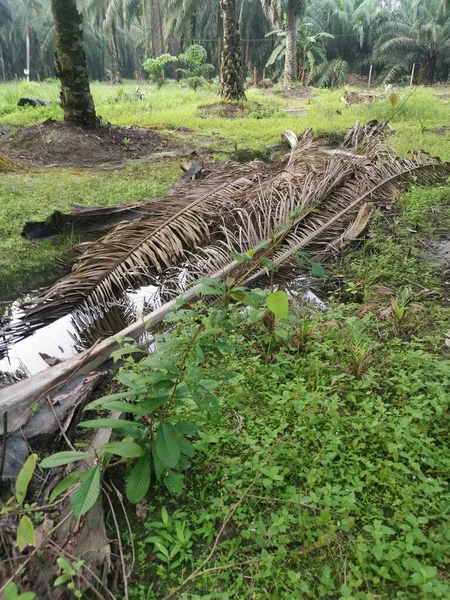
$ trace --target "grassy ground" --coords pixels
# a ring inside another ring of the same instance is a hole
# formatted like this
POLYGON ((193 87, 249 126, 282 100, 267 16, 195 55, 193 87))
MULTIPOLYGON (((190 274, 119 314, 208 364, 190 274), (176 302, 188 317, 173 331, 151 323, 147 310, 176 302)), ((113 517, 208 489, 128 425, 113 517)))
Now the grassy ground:
MULTIPOLYGON (((120 126, 132 125, 187 128, 193 131, 175 133, 187 146, 201 151, 208 141, 208 153, 220 156, 238 149, 264 153, 267 147, 279 144, 281 131, 292 129, 299 134, 311 125, 317 133, 329 135, 345 130, 357 120, 387 119, 399 108, 392 121, 399 134, 392 138, 392 145, 400 154, 419 147, 444 159, 450 159, 450 132, 440 135, 426 130, 444 126, 448 117, 448 101, 439 99, 430 91, 417 88, 409 98, 410 90, 401 93, 399 104, 394 110, 387 99, 367 105, 345 105, 340 100, 343 91, 315 91, 313 99, 283 98, 276 91, 249 90, 243 118, 231 119, 205 116, 198 107, 219 102, 216 85, 195 91, 170 83, 160 90, 142 86, 146 93, 143 101, 135 100, 135 83, 129 82, 122 89, 106 84, 93 84, 92 89, 98 112, 104 120, 120 126), (285 108, 298 109, 297 118, 285 112, 285 108)), ((2 202, 0 208, 0 297, 10 297, 36 286, 62 272, 57 260, 78 240, 68 239, 35 244, 19 237, 25 220, 41 220, 55 209, 68 210, 71 203, 106 204, 138 199, 162 193, 179 176, 178 160, 153 161, 144 166, 105 172, 100 170, 78 171, 64 169, 36 170, 25 175, 13 173, 0 175, 2 202)), ((57 103, 58 83, 0 84, 0 125, 17 128, 41 122, 49 118, 62 119, 62 112, 57 103), (51 102, 51 106, 36 108, 17 108, 17 101, 22 96, 38 97, 51 102)))
MULTIPOLYGON (((132 519, 136 556, 129 592, 132 600, 158 600, 181 584, 186 584, 173 598, 196 600, 316 600, 444 600, 450 598, 449 460, 448 423, 450 390, 446 336, 450 322, 449 291, 436 265, 425 258, 423 243, 450 231, 450 189, 414 188, 395 205, 394 214, 381 216, 373 223, 367 243, 352 250, 327 271, 321 295, 330 308, 326 314, 292 304, 289 320, 279 325, 275 345, 263 322, 238 309, 215 318, 217 338, 197 344, 198 315, 181 317, 170 337, 158 344, 159 354, 183 363, 183 374, 191 367, 195 380, 212 382, 219 412, 212 421, 183 399, 178 408, 201 425, 201 433, 183 483, 175 478, 180 496, 170 495, 162 483, 152 481, 146 509, 139 508, 140 523, 132 519), (389 297, 376 293, 377 286, 391 287, 400 309, 381 320, 376 313, 389 305, 389 297)), ((213 88, 195 92, 172 85, 149 92, 143 102, 123 99, 116 103, 117 87, 93 85, 98 112, 111 123, 186 127, 195 131, 194 144, 213 139, 212 154, 247 148, 260 151, 279 142, 280 132, 289 127, 300 134, 307 125, 328 136, 340 132, 355 122, 389 118, 410 92, 405 92, 394 110, 387 99, 367 106, 343 106, 339 92, 316 91, 315 99, 288 99, 251 90, 244 119, 203 119, 197 107, 219 101, 213 88), (291 117, 283 111, 286 106, 306 111, 305 116, 291 117)), ((56 207, 64 211, 72 203, 109 204, 162 193, 179 174, 178 160, 129 166, 115 171, 63 169, 1 174, 0 237, 0 289, 11 294, 27 288, 34 276, 54 276, 58 259, 76 240, 70 239, 36 245, 19 238, 23 220, 42 218, 56 207)), ((449 107, 429 90, 417 89, 392 119, 398 133, 391 142, 399 153, 421 148, 450 160, 450 138, 427 130, 447 125, 449 107)), ((62 115, 57 106, 17 110, 15 102, 24 93, 56 101, 57 84, 44 84, 40 87, 0 86, 0 122, 18 127, 62 115)), ((138 365, 128 365, 126 369, 147 377, 138 365)), ((124 532, 125 554, 131 554, 129 537, 124 532)), ((108 516, 112 539, 117 535, 108 516)), ((135 510, 127 504, 130 518, 135 510)))
MULTIPOLYGON (((277 324, 284 332, 274 343, 261 321, 249 319, 244 310, 232 309, 226 318, 210 316, 215 335, 210 345, 201 345, 199 378, 213 383, 221 415, 211 422, 198 410, 189 410, 189 402, 180 403, 179 413, 200 423, 202 432, 179 498, 169 496, 163 485, 153 481, 144 523, 133 525, 137 559, 129 594, 135 600, 158 600, 180 585, 184 586, 172 597, 193 600, 301 600, 325 598, 331 600, 429 600, 450 598, 449 475, 449 425, 450 379, 444 337, 450 321, 450 310, 438 267, 423 256, 423 241, 450 229, 450 195, 447 189, 414 189, 402 198, 395 215, 380 218, 373 224, 370 241, 349 253, 327 273, 327 314, 293 304, 288 322, 277 324), (375 315, 390 299, 374 291, 381 285, 392 287, 399 298, 410 287, 412 295, 402 318, 394 315, 381 319, 375 315), (379 303, 360 317, 368 302, 379 303), (435 295, 419 296, 425 286, 435 295), (210 555, 220 529, 221 537, 210 555)), ((157 343, 162 360, 182 361, 198 359, 196 336, 199 320, 197 316, 182 319, 175 333, 157 343)), ((126 368, 145 378, 147 369, 132 366, 126 368)))

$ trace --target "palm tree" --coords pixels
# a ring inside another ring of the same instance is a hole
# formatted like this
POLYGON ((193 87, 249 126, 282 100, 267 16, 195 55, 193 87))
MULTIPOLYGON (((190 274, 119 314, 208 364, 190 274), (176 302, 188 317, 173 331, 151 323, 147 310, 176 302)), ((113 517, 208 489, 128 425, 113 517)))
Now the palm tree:
POLYGON ((374 51, 374 60, 376 64, 384 68, 384 81, 389 82, 399 75, 410 72, 413 63, 416 64, 419 83, 432 84, 437 74, 447 80, 450 63, 450 16, 441 0, 429 0, 425 3, 414 0, 404 0, 401 9, 392 13, 391 19, 386 26, 386 31, 375 44, 374 51))
POLYGON ((280 29, 283 15, 285 16, 285 31, 286 35, 285 46, 284 79, 284 87, 291 87, 298 78, 297 55, 297 31, 299 20, 304 16, 306 8, 306 0, 261 0, 264 12, 273 29, 280 29))
POLYGON ((297 32, 298 22, 305 12, 305 0, 286 0, 285 8, 286 12, 286 20, 285 24, 286 34, 286 50, 284 76, 284 87, 291 87, 298 77, 297 56, 297 32))
POLYGON ((222 11, 223 21, 223 48, 222 52, 220 73, 221 77, 221 96, 230 100, 240 100, 245 98, 243 71, 241 57, 241 46, 237 16, 236 11, 236 0, 220 0, 220 6, 222 11))
POLYGON ((93 128, 98 124, 94 104, 90 90, 86 56, 83 48, 81 24, 82 20, 81 16, 77 9, 76 0, 51 0, 51 4, 56 33, 56 54, 58 73, 61 83, 61 106, 64 112, 64 120, 69 123, 93 128))

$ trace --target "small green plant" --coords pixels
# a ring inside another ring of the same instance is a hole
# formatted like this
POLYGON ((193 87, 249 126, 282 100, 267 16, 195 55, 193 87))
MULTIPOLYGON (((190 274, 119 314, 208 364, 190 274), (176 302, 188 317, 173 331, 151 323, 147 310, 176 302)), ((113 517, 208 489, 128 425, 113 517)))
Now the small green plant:
POLYGON ((76 584, 76 580, 78 573, 84 564, 83 560, 71 563, 62 557, 58 557, 56 561, 61 570, 61 575, 57 578, 53 584, 54 587, 62 586, 65 585, 70 592, 77 598, 82 598, 83 594, 76 584))
POLYGON ((183 75, 189 87, 195 90, 195 91, 206 83, 205 76, 211 74, 214 70, 214 66, 206 62, 207 60, 207 53, 204 47, 197 44, 195 44, 190 46, 186 52, 179 55, 178 60, 186 65, 186 68, 177 69, 177 71, 183 75))
POLYGON ((161 507, 161 520, 152 522, 147 526, 151 530, 155 530, 157 534, 148 536, 144 541, 146 543, 153 543, 155 552, 158 559, 165 563, 169 568, 174 569, 183 563, 191 563, 194 561, 193 544, 193 533, 190 529, 185 517, 186 513, 177 510, 170 516, 165 507, 161 507))
MULTIPOLYGON (((97 453, 77 451, 65 451, 53 454, 40 463, 41 468, 51 468, 84 460, 96 464, 85 471, 71 474, 62 481, 52 496, 52 501, 74 484, 78 484, 71 497, 72 508, 76 517, 85 514, 94 505, 100 494, 102 473, 107 467, 123 463, 127 464, 126 481, 126 495, 130 502, 137 503, 147 494, 152 478, 161 483, 174 495, 182 494, 184 478, 182 472, 189 466, 196 449, 191 441, 198 436, 198 425, 188 418, 195 405, 199 412, 212 416, 217 410, 213 391, 217 385, 216 381, 202 375, 202 359, 204 351, 215 344, 215 339, 223 330, 220 325, 220 315, 215 313, 214 318, 202 317, 199 324, 197 312, 180 310, 169 318, 173 322, 181 321, 185 331, 184 342, 175 346, 176 334, 165 334, 160 341, 157 354, 150 354, 137 363, 130 356, 140 351, 126 339, 122 340, 123 347, 113 354, 114 359, 129 357, 116 380, 128 389, 93 401, 85 408, 91 412, 120 411, 131 420, 103 417, 82 422, 79 426, 90 429, 110 428, 116 434, 117 440, 102 445, 97 453)), ((208 292, 214 292, 209 285, 208 292)))
POLYGON ((4 504, 0 510, 0 515, 10 513, 15 513, 20 516, 19 523, 17 530, 17 537, 16 542, 18 547, 21 552, 28 546, 34 546, 36 542, 34 525, 28 513, 32 506, 24 502, 27 494, 29 484, 33 476, 36 466, 38 458, 37 454, 33 454, 28 457, 18 475, 15 486, 15 494, 4 504))
POLYGON ((163 54, 156 58, 150 58, 146 60, 143 65, 144 70, 148 73, 150 81, 156 85, 159 90, 165 82, 164 69, 167 65, 173 62, 176 62, 177 58, 169 54, 163 54))
POLYGON ((36 593, 29 591, 30 592, 19 593, 17 586, 14 582, 10 582, 6 587, 4 591, 4 596, 5 600, 34 600, 36 597, 36 593))

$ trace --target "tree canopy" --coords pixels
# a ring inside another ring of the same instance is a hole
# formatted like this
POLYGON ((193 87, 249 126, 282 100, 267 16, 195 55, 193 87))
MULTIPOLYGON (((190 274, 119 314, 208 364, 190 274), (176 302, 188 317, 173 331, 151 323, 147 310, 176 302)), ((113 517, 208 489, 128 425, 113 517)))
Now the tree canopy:
MULTIPOLYGON (((450 70, 450 13, 446 0, 401 0, 397 2, 373 0, 318 0, 314 2, 286 0, 236 0, 236 14, 241 40, 241 53, 244 75, 249 76, 255 67, 261 77, 264 68, 267 77, 281 77, 287 60, 291 79, 322 86, 340 85, 348 74, 367 75, 372 63, 374 75, 382 82, 394 82, 408 75, 415 62, 417 82, 424 83, 448 79, 450 70), (294 57, 290 49, 293 43, 296 50, 294 57)), ((148 59, 167 53, 178 56, 194 43, 203 46, 215 71, 213 75, 218 75, 223 44, 223 20, 219 0, 77 0, 78 9, 83 16, 83 32, 86 55, 91 79, 120 82, 122 77, 134 78, 136 73, 143 74, 142 64, 148 59)), ((0 0, 0 79, 23 78, 26 65, 26 32, 29 32, 31 52, 31 79, 43 79, 55 76, 54 53, 55 34, 49 0, 0 0)))

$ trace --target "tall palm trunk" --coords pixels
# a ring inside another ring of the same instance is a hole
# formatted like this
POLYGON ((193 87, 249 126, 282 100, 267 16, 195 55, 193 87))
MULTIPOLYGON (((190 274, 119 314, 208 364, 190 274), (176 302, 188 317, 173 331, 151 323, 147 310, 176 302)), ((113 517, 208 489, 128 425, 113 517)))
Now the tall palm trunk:
POLYGON ((426 85, 430 85, 434 82, 437 62, 437 53, 436 49, 433 44, 426 52, 425 54, 423 66, 419 75, 419 81, 426 85))
POLYGON ((98 123, 96 116, 94 104, 90 90, 86 57, 82 43, 81 16, 77 9, 76 0, 51 0, 52 11, 54 19, 56 34, 56 56, 58 75, 61 82, 61 106, 64 112, 64 120, 69 123, 91 127, 95 127, 98 123))
POLYGON ((116 27, 114 21, 111 24, 109 36, 109 43, 111 55, 112 63, 112 70, 113 82, 116 84, 122 84, 122 81, 120 65, 120 61, 117 44, 116 31, 116 27))
POLYGON ((239 100, 245 98, 243 71, 241 56, 241 45, 236 10, 236 0, 220 0, 220 6, 222 11, 223 23, 223 45, 220 70, 221 80, 221 93, 222 97, 232 100, 239 100))
POLYGON ((293 0, 289 0, 287 4, 286 17, 286 49, 285 56, 284 79, 284 87, 290 87, 297 79, 297 55, 296 51, 297 33, 297 13, 295 9, 293 0))
POLYGON ((151 16, 152 38, 152 50, 156 56, 160 56, 164 51, 163 21, 162 14, 161 0, 151 0, 150 10, 151 16))

